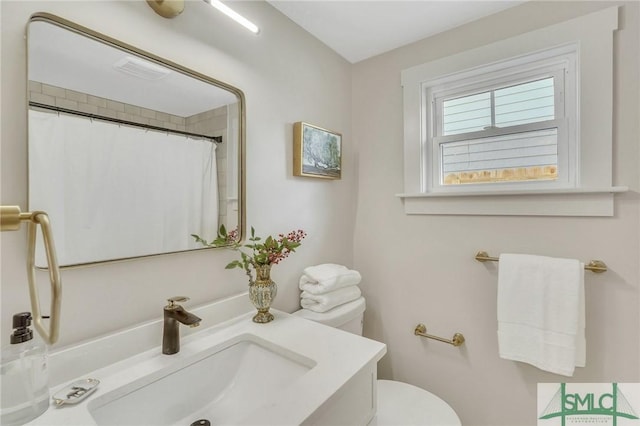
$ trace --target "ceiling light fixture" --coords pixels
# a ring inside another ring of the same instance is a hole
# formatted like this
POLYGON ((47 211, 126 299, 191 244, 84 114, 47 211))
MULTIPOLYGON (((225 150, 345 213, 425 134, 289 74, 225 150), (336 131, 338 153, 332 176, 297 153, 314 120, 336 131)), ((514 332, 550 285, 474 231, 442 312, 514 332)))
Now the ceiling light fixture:
POLYGON ((177 16, 184 11, 184 0, 147 0, 147 2, 154 11, 161 16, 165 18, 173 18, 177 16))
POLYGON ((213 7, 217 9, 231 18, 255 34, 259 33, 260 30, 257 26, 247 19, 224 4, 219 0, 202 0, 204 1, 213 7))

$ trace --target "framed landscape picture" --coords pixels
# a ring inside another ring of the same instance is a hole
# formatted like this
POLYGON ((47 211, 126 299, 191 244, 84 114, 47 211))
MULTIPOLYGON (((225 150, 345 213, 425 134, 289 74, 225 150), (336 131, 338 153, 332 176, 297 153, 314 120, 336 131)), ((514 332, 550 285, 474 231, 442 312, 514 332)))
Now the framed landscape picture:
POLYGON ((342 138, 341 134, 337 133, 312 125, 302 122, 296 122, 294 125, 294 147, 293 158, 294 162, 293 173, 296 176, 314 177, 328 179, 341 179, 341 150, 342 138))

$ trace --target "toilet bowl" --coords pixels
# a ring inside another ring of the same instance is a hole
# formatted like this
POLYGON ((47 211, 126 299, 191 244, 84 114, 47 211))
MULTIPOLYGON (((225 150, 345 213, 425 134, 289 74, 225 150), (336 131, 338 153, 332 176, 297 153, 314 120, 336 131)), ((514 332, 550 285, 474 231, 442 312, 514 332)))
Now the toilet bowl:
MULTIPOLYGON (((444 401, 435 395, 425 390, 407 383, 388 380, 377 380, 377 413, 370 422, 368 426, 460 426, 461 422, 454 410, 444 401)), ((337 307, 323 313, 319 313, 304 309, 299 310, 291 314, 297 316, 356 334, 362 335, 363 315, 366 307, 364 298, 361 297, 355 301, 337 307)))
POLYGON ((413 426, 426 425, 460 426, 461 422, 454 410, 446 402, 435 395, 421 388, 402 382, 387 380, 377 380, 377 412, 373 419, 369 422, 369 426, 401 426, 409 425, 413 426))

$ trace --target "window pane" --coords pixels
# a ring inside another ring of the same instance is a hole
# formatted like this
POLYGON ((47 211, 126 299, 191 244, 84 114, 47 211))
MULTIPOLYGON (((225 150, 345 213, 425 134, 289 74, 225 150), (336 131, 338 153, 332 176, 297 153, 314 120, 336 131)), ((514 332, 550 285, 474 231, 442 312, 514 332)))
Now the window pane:
POLYGON ((446 143, 441 144, 442 175, 441 179, 444 185, 450 185, 496 182, 543 180, 553 180, 557 178, 557 129, 554 128, 509 135, 446 143))
POLYGON ((490 92, 486 92, 443 101, 443 135, 449 135, 469 132, 482 130, 486 127, 491 125, 491 96, 490 92))
POLYGON ((498 127, 504 127, 550 120, 555 119, 554 108, 554 82, 552 77, 495 90, 495 125, 498 127))

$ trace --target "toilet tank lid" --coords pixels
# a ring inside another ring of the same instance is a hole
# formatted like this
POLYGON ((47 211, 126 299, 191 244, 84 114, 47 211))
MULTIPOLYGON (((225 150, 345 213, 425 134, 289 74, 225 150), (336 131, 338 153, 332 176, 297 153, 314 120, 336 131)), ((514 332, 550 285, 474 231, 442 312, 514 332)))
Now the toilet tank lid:
POLYGON ((336 307, 328 311, 321 313, 305 309, 300 309, 292 314, 310 320, 315 321, 331 327, 338 327, 356 318, 365 311, 366 305, 364 297, 360 297, 353 301, 336 307))

